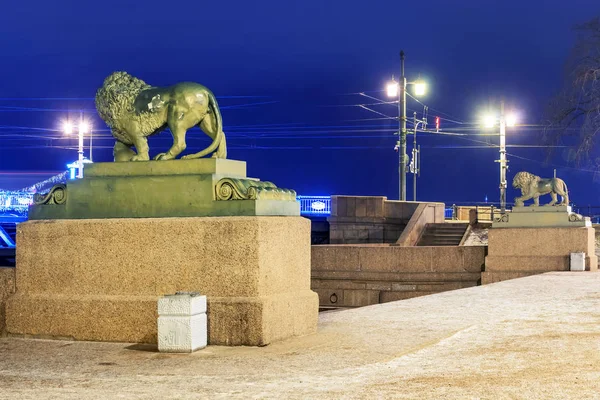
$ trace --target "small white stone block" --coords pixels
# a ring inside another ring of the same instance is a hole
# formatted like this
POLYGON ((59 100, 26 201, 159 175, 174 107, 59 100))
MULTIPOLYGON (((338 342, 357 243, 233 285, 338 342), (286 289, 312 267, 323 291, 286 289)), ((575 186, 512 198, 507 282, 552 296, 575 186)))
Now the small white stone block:
POLYGON ((585 253, 571 253, 570 256, 570 270, 573 271, 585 271, 585 253))
POLYGON ((207 346, 207 318, 206 314, 198 314, 193 316, 159 316, 158 321, 158 348, 160 352, 190 353, 207 346))
POLYGON ((207 309, 206 296, 201 296, 197 294, 183 293, 178 293, 173 295, 167 295, 159 299, 158 304, 158 315, 174 315, 187 316, 205 313, 207 309))
POLYGON ((179 292, 174 295, 168 295, 159 299, 158 304, 158 347, 160 352, 192 352, 207 346, 207 326, 206 303, 206 296, 201 296, 196 293, 185 293, 179 292))

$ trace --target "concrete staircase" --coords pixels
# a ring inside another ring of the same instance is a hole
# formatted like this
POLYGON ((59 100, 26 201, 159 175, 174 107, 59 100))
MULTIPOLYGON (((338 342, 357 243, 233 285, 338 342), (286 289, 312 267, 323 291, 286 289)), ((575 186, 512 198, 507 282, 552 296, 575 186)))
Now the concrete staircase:
POLYGON ((458 246, 461 242, 464 235, 468 227, 468 223, 433 223, 427 225, 417 245, 418 246, 458 246))

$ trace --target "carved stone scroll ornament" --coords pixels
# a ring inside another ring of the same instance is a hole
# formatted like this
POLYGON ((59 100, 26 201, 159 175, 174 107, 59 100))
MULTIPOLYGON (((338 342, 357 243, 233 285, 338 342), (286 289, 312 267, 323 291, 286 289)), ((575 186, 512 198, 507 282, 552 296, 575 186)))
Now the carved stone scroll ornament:
POLYGON ((216 200, 251 200, 266 199, 288 201, 296 201, 296 192, 293 190, 278 188, 271 182, 262 182, 257 180, 233 178, 224 178, 219 181, 215 187, 216 200))
POLYGON ((35 205, 58 205, 66 203, 67 195, 67 188, 65 184, 59 184, 52 187, 48 193, 42 194, 34 194, 33 201, 35 205))
POLYGON ((509 220, 509 214, 507 213, 503 214, 500 217, 496 218, 496 222, 500 222, 507 223, 509 220))
POLYGON ((584 217, 582 215, 575 213, 571 213, 569 216, 569 221, 572 222, 584 221, 584 217))

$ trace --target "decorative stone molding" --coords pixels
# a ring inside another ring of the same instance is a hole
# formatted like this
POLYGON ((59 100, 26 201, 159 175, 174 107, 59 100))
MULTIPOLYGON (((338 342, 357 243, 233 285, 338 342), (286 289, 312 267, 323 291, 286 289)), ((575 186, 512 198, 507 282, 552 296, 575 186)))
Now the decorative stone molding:
POLYGON ((294 190, 278 188, 271 182, 262 182, 257 180, 236 178, 223 178, 216 184, 215 189, 216 200, 253 200, 264 199, 290 201, 296 201, 296 193, 294 190))
POLYGON ((582 215, 575 213, 570 213, 569 218, 569 222, 575 222, 584 221, 584 217, 582 215))
POLYGON ((567 206, 531 206, 527 207, 521 206, 515 206, 511 211, 501 215, 493 221, 492 227, 509 228, 531 228, 554 227, 587 227, 591 226, 591 221, 589 217, 585 217, 571 211, 571 207, 567 206))
POLYGON ((58 205, 65 204, 67 199, 67 188, 65 184, 59 184, 52 187, 48 193, 42 194, 34 194, 33 201, 35 205, 58 205))
POLYGON ((504 213, 506 214, 503 214, 499 217, 496 219, 496 223, 497 222, 507 223, 509 220, 509 213, 504 213))

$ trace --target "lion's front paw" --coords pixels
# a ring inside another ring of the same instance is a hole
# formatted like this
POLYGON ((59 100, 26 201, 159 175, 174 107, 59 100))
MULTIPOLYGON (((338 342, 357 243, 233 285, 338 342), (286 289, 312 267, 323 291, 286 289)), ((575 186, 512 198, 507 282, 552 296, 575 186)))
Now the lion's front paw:
POLYGON ((190 159, 194 158, 193 155, 185 155, 180 158, 182 159, 190 159))
POLYGON ((131 159, 131 161, 148 161, 150 157, 141 155, 137 154, 139 155, 134 155, 131 159))
POLYGON ((169 160, 174 158, 170 156, 169 157, 168 153, 160 153, 154 157, 154 160, 169 160))

